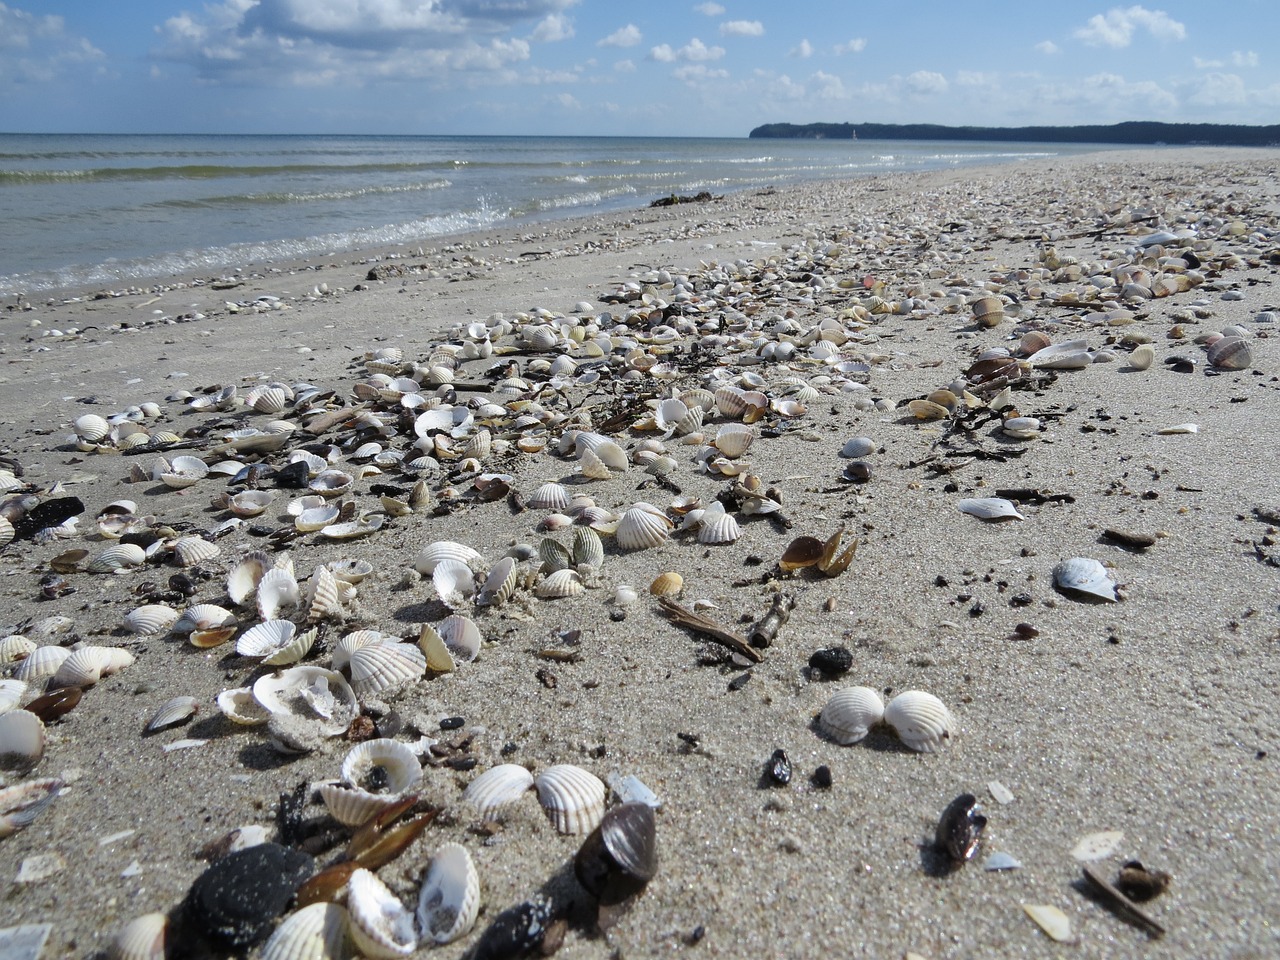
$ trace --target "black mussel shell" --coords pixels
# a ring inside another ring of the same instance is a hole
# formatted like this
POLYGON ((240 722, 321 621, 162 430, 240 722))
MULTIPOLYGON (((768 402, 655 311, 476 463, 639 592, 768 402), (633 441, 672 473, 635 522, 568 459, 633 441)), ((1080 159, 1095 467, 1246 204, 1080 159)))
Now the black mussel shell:
POLYGON ((215 862, 195 880, 184 902, 185 913, 192 926, 214 941, 231 948, 248 947, 266 938, 270 933, 278 916, 285 910, 299 885, 315 871, 314 860, 307 854, 273 843, 264 843, 232 853, 215 862))
POLYGON ((976 854, 987 820, 979 811, 978 803, 974 795, 966 793, 955 798, 944 811, 938 823, 935 842, 937 849, 958 864, 970 860, 976 854))
POLYGON ((299 489, 307 486, 309 478, 309 469, 306 463, 300 460, 285 466, 275 471, 272 480, 278 488, 299 489))
POLYGON ((646 885, 656 873, 658 862, 655 815, 652 808, 645 803, 631 802, 616 806, 606 812, 600 823, 586 839, 575 857, 575 873, 584 888, 604 904, 618 902, 636 893, 646 885))
POLYGON ((550 900, 536 897, 506 910, 499 914, 480 937, 472 951, 467 956, 472 960, 506 960, 525 956, 540 949, 545 937, 557 918, 557 910, 550 900))
POLYGON ((777 785, 784 786, 790 782, 792 775, 792 765, 785 751, 780 748, 773 752, 766 769, 768 778, 777 785))
POLYGON ((12 519, 15 540, 29 539, 42 529, 58 526, 70 518, 81 515, 84 511, 84 506, 81 500, 75 497, 64 497, 49 500, 39 503, 17 518, 12 519))
POLYGON ((1145 867, 1141 862, 1134 860, 1122 864, 1114 886, 1132 900, 1140 902, 1151 900, 1165 891, 1171 883, 1172 877, 1166 872, 1145 867))

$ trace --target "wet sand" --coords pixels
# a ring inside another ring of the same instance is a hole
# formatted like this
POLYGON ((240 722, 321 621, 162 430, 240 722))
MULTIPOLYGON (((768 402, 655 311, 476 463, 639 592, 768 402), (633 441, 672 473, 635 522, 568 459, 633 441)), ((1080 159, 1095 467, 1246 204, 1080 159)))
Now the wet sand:
MULTIPOLYGON (((779 493, 790 526, 743 516, 740 540, 710 547, 686 531, 657 549, 623 553, 609 539, 598 585, 580 597, 473 611, 486 642, 477 660, 387 698, 406 723, 400 740, 466 738, 475 769, 427 768, 422 797, 447 812, 379 876, 411 905, 430 853, 447 840, 467 846, 482 876, 484 908, 474 933, 435 954, 461 957, 498 913, 544 887, 575 895, 567 867, 581 839, 556 834, 530 795, 490 837, 459 802, 475 774, 503 761, 636 775, 660 797, 658 876, 606 940, 571 929, 558 956, 1027 957, 1264 957, 1280 951, 1275 753, 1280 732, 1280 580, 1276 326, 1280 152, 1204 149, 1115 154, 744 193, 709 203, 490 232, 418 249, 381 249, 295 264, 249 265, 232 278, 182 278, 140 291, 70 291, 0 312, 0 445, 39 499, 76 495, 86 506, 75 536, 47 543, 11 542, 0 558, 7 635, 56 614, 74 622, 51 642, 128 646, 137 662, 86 691, 78 707, 48 729, 44 759, 29 777, 60 776, 68 787, 35 822, 0 843, 6 925, 52 923, 43 957, 96 955, 132 916, 176 909, 202 869, 201 847, 245 823, 272 825, 279 794, 336 775, 349 744, 336 738, 304 757, 279 754, 260 729, 236 727, 219 714, 212 698, 265 672, 229 645, 201 651, 178 637, 132 638, 120 625, 147 581, 165 591, 173 560, 116 576, 67 573, 68 594, 42 600, 41 579, 67 549, 102 550, 94 516, 122 497, 177 531, 206 532, 229 516, 209 502, 228 487, 213 476, 179 492, 128 474, 159 455, 77 451, 68 440, 75 417, 157 402, 161 427, 182 434, 215 418, 167 397, 226 384, 308 381, 349 402, 369 351, 393 346, 419 361, 457 325, 540 310, 571 316, 581 300, 622 319, 640 304, 611 301, 624 284, 690 276, 710 317, 728 316, 719 357, 670 382, 613 377, 564 390, 563 409, 635 410, 631 397, 702 385, 716 368, 762 376, 772 397, 794 376, 820 388, 801 418, 765 417, 745 462, 779 493), (1036 439, 1012 441, 981 410, 952 421, 918 422, 904 405, 958 379, 980 353, 1037 328, 1116 358, 1046 375, 1012 393, 1018 412, 1042 420, 1036 439), (1049 245, 1060 261, 1115 266, 1151 231, 1190 227, 1205 240, 1193 289, 1130 306, 1132 322, 1115 326, 1095 315, 1116 303, 1068 304, 1104 287, 1038 277, 1049 245), (951 709, 957 733, 935 754, 915 754, 884 729, 849 747, 820 736, 813 721, 836 689, 861 684, 883 691, 928 690, 951 709), (796 607, 756 667, 725 663, 722 648, 669 623, 646 594, 651 579, 669 569, 685 577, 684 603, 741 632, 763 615, 778 589, 794 595, 796 607), (1168 932, 1157 941, 1081 894, 1077 841, 1101 830, 1124 834, 1094 866, 1109 877, 1128 858, 1172 874, 1170 890, 1147 906, 1168 932), (801 335, 825 317, 850 326, 839 360, 868 364, 858 389, 802 348, 791 366, 742 360, 789 328, 801 335), (931 846, 939 813, 965 791, 981 801, 989 826, 974 862, 946 873, 931 846), (774 569, 795 536, 828 537, 842 524, 859 549, 842 576, 774 569), (1070 556, 1102 560, 1121 586, 1119 603, 1088 603, 1053 589, 1052 568, 1070 556), (1251 367, 1210 373, 1197 337, 1236 323, 1250 331, 1251 367), (1023 521, 983 524, 955 502, 1021 489, 1023 521), (141 730, 160 703, 182 694, 203 704, 193 724, 144 738, 141 730), (1004 323, 987 330, 947 303, 997 292, 1018 296, 1004 323), (1070 918, 1073 947, 1052 945, 1021 904, 1053 904, 1070 918), (841 446, 859 434, 875 441, 866 483, 844 481, 841 446), (840 645, 853 653, 848 674, 824 679, 806 665, 816 649, 840 645), (55 854, 66 868, 34 883, 13 882, 28 857, 55 854), (1134 333, 1151 338, 1156 362, 1143 372, 1125 362, 1134 333), (785 787, 762 777, 774 750, 786 750, 794 773, 785 787), (1157 537, 1145 551, 1116 545, 1107 528, 1157 537), (795 250, 836 242, 827 263, 799 264, 795 250), (734 262, 739 279, 713 289, 699 279, 734 262), (984 871, 993 852, 1015 856, 1018 870, 984 871), (757 343, 730 342, 740 313, 757 343), (635 585, 642 599, 617 606, 617 585, 635 585), (539 658, 545 648, 576 651, 573 663, 539 658), (916 308, 880 313, 870 296, 916 308), (826 790, 809 779, 821 764, 832 771, 826 790), (1165 362, 1175 355, 1199 361, 1189 373, 1165 362), (446 717, 466 718, 461 732, 440 732, 446 717), (206 744, 165 752, 184 737, 206 744), (1157 433, 1190 422, 1198 433, 1157 433)), ((308 533, 287 546, 299 578, 342 556, 374 563, 343 623, 327 623, 309 661, 324 664, 342 633, 365 626, 410 639, 447 612, 413 564, 420 547, 442 538, 464 542, 493 562, 515 544, 539 544, 545 512, 471 499, 461 478, 462 506, 396 517, 369 538, 336 543, 308 533)), ((551 447, 484 462, 526 498, 544 481, 563 480, 615 512, 641 500, 666 508, 676 497, 637 466, 590 483, 551 447)), ((291 523, 283 489, 266 515, 221 538, 193 600, 218 603, 234 559, 291 523)), ((673 485, 708 502, 733 486, 672 440, 673 485)), ((351 500, 376 509, 375 482, 408 485, 395 473, 357 480, 351 500)), ((648 434, 619 428, 614 439, 630 451, 648 434)), ((464 367, 467 380, 482 379, 494 358, 464 367)), ((670 302, 675 291, 656 282, 649 294, 670 302)), ((521 371, 537 357, 511 353, 521 371)))

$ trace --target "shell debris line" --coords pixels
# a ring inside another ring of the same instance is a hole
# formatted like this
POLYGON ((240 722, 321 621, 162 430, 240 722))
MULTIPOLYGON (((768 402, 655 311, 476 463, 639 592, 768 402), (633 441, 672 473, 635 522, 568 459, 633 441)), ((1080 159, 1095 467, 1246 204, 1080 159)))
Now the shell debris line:
POLYGON ((694 947, 721 957, 761 951, 778 934, 837 955, 851 928, 818 891, 853 866, 870 907, 856 923, 888 953, 1001 955, 995 944, 1039 950, 1044 933, 1106 957, 1128 956, 1134 934, 1212 928, 1248 940, 1211 877, 1217 839, 1171 840, 1167 805, 1191 802, 1177 765, 1208 762, 1216 813, 1262 850, 1276 823, 1225 792, 1263 780, 1276 706, 1201 705, 1203 730, 1146 738, 1210 685, 1193 661, 1206 644, 1242 659, 1274 657, 1277 516, 1247 439, 1253 417, 1276 418, 1273 292, 1280 242, 1268 162, 1169 167, 1155 187, 1119 161, 1078 159, 1001 173, 865 181, 727 198, 705 224, 671 211, 619 216, 607 243, 584 221, 547 228, 555 252, 510 255, 521 243, 464 239, 406 262, 347 265, 359 283, 283 307, 226 309, 189 327, 122 323, 78 336, 150 344, 159 334, 278 317, 280 336, 330 345, 301 363, 227 353, 221 379, 146 380, 50 401, 61 417, 51 430, 14 431, 0 460, 7 622, 0 644, 0 836, 10 862, 57 852, 76 869, 29 873, 10 902, 21 923, 52 923, 51 940, 126 958, 245 953, 265 958, 443 956, 599 955, 602 935, 630 956, 694 947), (1072 829, 1099 821, 1123 840, 1098 855, 1097 877, 1138 854, 1177 876, 1167 897, 1140 909, 1095 878, 1115 912, 1073 892, 1072 829), (816 904, 813 915, 747 919, 785 882, 816 904), (719 863, 726 847, 754 850, 751 869, 719 863), (73 884, 88 916, 52 908, 73 884), (364 297, 379 306, 344 326, 343 311, 364 297), (561 270, 551 298, 530 265, 561 270), (526 304, 513 310, 493 280, 510 280, 526 304), (996 808, 975 797, 999 783, 996 808))

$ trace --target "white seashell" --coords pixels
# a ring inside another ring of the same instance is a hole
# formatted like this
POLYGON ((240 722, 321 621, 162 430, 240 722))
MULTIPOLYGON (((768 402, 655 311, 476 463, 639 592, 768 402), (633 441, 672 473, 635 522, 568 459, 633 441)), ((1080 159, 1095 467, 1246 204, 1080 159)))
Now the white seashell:
POLYGON ((1149 343, 1142 343, 1133 349, 1128 356, 1129 365, 1132 369, 1142 371, 1149 369, 1154 364, 1155 354, 1153 346, 1149 343))
POLYGON ((43 778, 0 789, 0 839, 7 837, 30 824, 59 794, 65 784, 63 780, 55 778, 43 778))
POLYGON ((426 670, 426 657, 416 645, 391 641, 386 641, 358 648, 352 653, 348 664, 351 677, 351 687, 359 698, 379 697, 389 691, 394 691, 422 677, 426 670))
POLYGON ((295 527, 299 532, 306 533, 315 532, 321 530, 337 521, 341 514, 341 509, 336 503, 322 506, 315 506, 304 509, 295 515, 294 519, 295 527))
POLYGON ((431 575, 434 587, 441 601, 451 608, 455 609, 464 605, 475 592, 475 580, 471 568, 463 561, 452 559, 444 559, 435 564, 431 575))
POLYGON ((371 792, 394 796, 406 794, 417 789, 422 780, 422 764, 414 750, 406 744, 389 738, 376 738, 356 744, 347 754, 341 766, 341 779, 349 786, 371 792), (376 788, 369 778, 375 769, 380 771, 376 788))
POLYGON ((74 421, 72 425, 74 432, 79 439, 88 443, 96 443, 106 437, 110 430, 110 425, 107 420, 96 414, 85 414, 74 421))
POLYGON ((12 542, 16 534, 13 525, 7 518, 0 516, 0 549, 12 542))
POLYGON ((612 472, 609 468, 591 448, 584 448, 579 459, 579 473, 585 478, 599 480, 606 480, 612 478, 612 472))
POLYGON ((466 848, 456 843, 446 843, 435 852, 421 886, 416 914, 420 934, 438 944, 447 944, 467 934, 474 924, 480 907, 481 895, 479 876, 472 859, 466 848))
POLYGON ((313 479, 309 482, 308 487, 312 492, 327 498, 337 497, 349 490, 354 482, 354 476, 339 470, 328 469, 322 471, 313 479))
POLYGON ((424 624, 421 628, 417 644, 425 656, 428 670, 432 672, 441 674, 453 672, 456 668, 456 662, 436 629, 431 624, 424 624))
POLYGON ((314 666, 294 666, 260 678, 253 684, 253 694, 259 705, 272 715, 293 718, 313 724, 324 736, 337 736, 345 732, 359 712, 359 704, 351 686, 338 672, 314 666))
POLYGON ((617 525, 614 535, 619 547, 624 550, 639 550, 655 547, 666 541, 674 525, 659 509, 641 501, 624 512, 617 525))
POLYGON ((290 621, 277 619, 264 621, 248 629, 237 639, 236 651, 240 656, 262 658, 274 656, 289 645, 294 639, 297 627, 290 621))
POLYGON ((987 498, 968 498, 957 501, 957 507, 961 512, 985 520, 1026 519, 1018 512, 1015 503, 1003 498, 991 497, 987 498))
POLYGON ((473 569, 482 568, 485 562, 480 553, 469 546, 452 541, 436 541, 422 548, 415 560, 415 570, 425 575, 431 575, 439 562, 446 560, 458 561, 473 569))
POLYGON ((476 599, 477 606, 499 606, 511 597, 516 587, 518 578, 516 560, 511 557, 504 557, 492 567, 476 599))
POLYGON ((166 960, 166 942, 169 938, 168 917, 165 913, 155 912, 144 914, 135 918, 123 927, 113 940, 107 952, 108 960, 166 960))
POLYGON ((473 805, 483 820, 494 820, 500 818, 506 809, 521 799, 535 785, 534 777, 524 766, 509 763, 496 766, 479 775, 468 785, 463 794, 463 799, 473 805))
POLYGON ((1053 905, 1029 904, 1023 903, 1022 908, 1029 918, 1039 926, 1047 936, 1056 942, 1068 942, 1072 940, 1072 933, 1070 919, 1061 909, 1053 905))
POLYGON ((1082 369, 1093 363, 1093 355, 1088 351, 1085 340, 1073 340, 1052 344, 1039 350, 1030 356, 1027 361, 1032 367, 1052 369, 1082 369))
POLYGON ((712 444, 722 454, 731 460, 740 458, 751 446, 756 436, 755 431, 745 424, 732 423, 721 426, 712 444))
POLYGON ((146 559, 146 554, 142 547, 135 544, 113 544, 100 552, 90 559, 84 569, 90 573, 113 573, 142 565, 146 559))
POLYGON ((199 704, 195 697, 188 696, 178 696, 161 705, 148 723, 144 729, 144 734, 151 734, 187 722, 196 714, 199 704))
POLYGON ((893 728, 902 742, 912 750, 930 753, 935 752, 954 734, 954 720, 945 705, 937 697, 922 691, 910 690, 899 694, 890 700, 884 711, 884 721, 893 728))
POLYGON ((1156 430, 1156 435, 1174 435, 1199 434, 1199 425, 1194 423, 1183 423, 1167 427, 1161 428, 1156 430))
POLYGON ((412 955, 417 946, 417 934, 414 917, 376 875, 364 868, 357 868, 352 874, 348 883, 347 903, 352 937, 360 954, 372 960, 391 960, 412 955))
POLYGON ((132 633, 142 636, 154 636, 168 632, 177 621, 180 615, 179 611, 162 604, 146 604, 130 611, 124 618, 124 627, 132 633))
POLYGON ((258 610, 262 621, 280 619, 281 612, 297 606, 301 597, 300 588, 293 574, 289 570, 276 567, 264 572, 258 583, 256 594, 258 610))
POLYGON ((541 580, 535 589, 535 595, 540 599, 549 600, 566 598, 580 595, 586 591, 581 575, 574 570, 566 568, 554 571, 541 580))
POLYGON ((1055 566, 1053 572, 1055 583, 1059 589, 1077 595, 1082 594, 1109 602, 1116 602, 1116 584, 1103 564, 1093 558, 1078 557, 1065 560, 1055 566))
POLYGON ((215 701, 222 714, 236 724, 250 726, 265 724, 270 717, 270 713, 258 703, 251 688, 243 687, 225 690, 218 694, 215 701))
POLYGON ((347 633, 335 644, 332 653, 332 662, 334 670, 345 670, 349 665, 351 655, 360 648, 380 643, 389 638, 379 631, 370 629, 362 629, 347 633))
POLYGON ((174 633, 188 633, 198 630, 204 630, 235 625, 236 620, 233 613, 220 606, 212 604, 197 604, 187 607, 172 628, 174 633))
POLYGON ((38 648, 36 642, 22 635, 13 634, 0 639, 0 667, 7 667, 24 659, 38 648))
POLYGON ((0 769, 24 774, 38 765, 44 754, 45 744, 45 730, 43 722, 37 715, 27 710, 11 710, 0 715, 0 769))
POLYGON ((332 562, 326 565, 337 580, 350 584, 358 584, 374 572, 373 565, 368 561, 362 559, 348 558, 332 562))
POLYGON ((270 505, 275 497, 271 490, 246 490, 231 496, 228 501, 228 507, 234 515, 244 517, 256 516, 264 512, 270 505))
POLYGON ((845 443, 840 452, 840 456, 847 458, 860 459, 874 452, 876 448, 874 441, 867 437, 853 437, 845 443))
POLYGON ((698 529, 698 542, 707 545, 718 545, 732 543, 740 536, 741 530, 736 518, 731 514, 727 513, 722 503, 714 500, 702 513, 698 529))
POLYGON ((173 545, 173 551, 176 559, 180 566, 189 567, 214 558, 220 554, 220 550, 217 545, 199 536, 190 536, 178 539, 173 545))
POLYGON ((539 487, 527 500, 527 506, 536 510, 544 510, 563 511, 569 506, 569 495, 565 486, 557 482, 548 482, 539 487))
POLYGON ((4 714, 14 709, 21 703, 26 691, 26 685, 23 681, 13 678, 0 679, 0 714, 4 714))
POLYGON ((818 718, 819 728, 837 743, 846 745, 858 742, 865 738, 870 730, 884 719, 885 707, 877 691, 864 685, 841 689, 834 693, 818 718))
POLYGON ((341 618, 344 614, 338 580, 325 565, 319 565, 313 573, 308 583, 306 596, 307 620, 313 622, 341 618))
POLYGON ((263 386, 250 391, 245 398, 246 404, 259 412, 273 414, 283 411, 291 398, 291 392, 277 386, 263 386))
POLYGON ((1207 358, 1212 366, 1219 369, 1232 370, 1245 370, 1252 364, 1252 354, 1250 345, 1248 341, 1238 336, 1225 336, 1208 347, 1207 358))
POLYGON ((285 666, 293 664, 302 659, 310 650, 313 645, 318 634, 317 628, 313 628, 296 634, 290 642, 276 652, 263 658, 261 662, 266 665, 275 666, 285 666))
POLYGON ((1039 436, 1041 426, 1041 422, 1038 418, 1027 416, 1011 417, 1003 421, 1002 432, 1007 436, 1017 439, 1033 439, 1039 436))
POLYGON ((72 651, 65 657, 52 677, 49 685, 54 688, 69 687, 87 687, 96 684, 101 678, 106 658, 101 647, 87 646, 72 651))
POLYGON ((626 471, 628 464, 628 459, 624 450, 614 441, 601 435, 584 431, 580 431, 574 435, 574 440, 576 452, 580 459, 585 450, 590 449, 603 464, 611 470, 620 471, 626 471))
POLYGON ((558 832, 563 834, 580 835, 589 834, 599 823, 604 813, 607 790, 603 782, 593 774, 572 764, 558 764, 547 768, 534 781, 541 805, 558 832))
POLYGON ((268 939, 261 952, 261 960, 344 960, 354 955, 354 942, 351 936, 349 913, 343 905, 329 902, 316 902, 296 911, 285 918, 268 939))

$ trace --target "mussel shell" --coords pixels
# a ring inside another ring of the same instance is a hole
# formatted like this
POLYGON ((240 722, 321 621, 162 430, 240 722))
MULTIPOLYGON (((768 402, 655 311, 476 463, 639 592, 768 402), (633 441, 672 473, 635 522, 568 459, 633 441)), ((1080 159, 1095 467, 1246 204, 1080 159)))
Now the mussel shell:
POLYGON ((507 960, 511 958, 525 956, 539 948, 552 925, 556 920, 559 912, 554 902, 543 897, 536 897, 508 909, 499 914, 481 935, 470 954, 472 960, 507 960))
POLYGON ((211 865, 192 885, 184 902, 185 913, 193 926, 218 943, 233 948, 247 947, 265 939, 272 929, 275 920, 285 909, 300 884, 314 872, 314 859, 307 854, 273 843, 264 843, 229 854, 211 865))
POLYGON ((974 795, 966 793, 955 798, 944 811, 937 826, 935 840, 936 848, 958 864, 963 863, 973 858, 978 849, 987 820, 981 813, 978 803, 974 795))
POLYGON ((617 903, 636 893, 646 885, 656 873, 658 864, 655 818, 653 808, 642 802, 628 802, 611 808, 581 846, 574 860, 575 873, 583 887, 602 903, 617 903))

